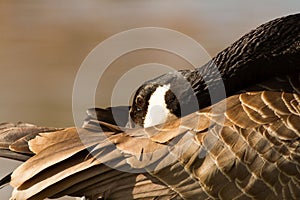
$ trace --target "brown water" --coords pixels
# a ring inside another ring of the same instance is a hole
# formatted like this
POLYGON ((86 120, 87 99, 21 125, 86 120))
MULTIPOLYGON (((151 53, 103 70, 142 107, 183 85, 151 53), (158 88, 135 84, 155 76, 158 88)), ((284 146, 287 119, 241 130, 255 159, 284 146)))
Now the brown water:
MULTIPOLYGON (((77 70, 84 59, 95 46, 112 35, 132 28, 149 26, 154 27, 164 27, 179 31, 191 37, 200 43, 210 55, 214 55, 245 33, 262 23, 271 19, 299 11, 300 7, 299 1, 271 1, 265 0, 258 3, 242 3, 237 0, 226 1, 226 3, 211 3, 207 1, 142 1, 135 0, 129 1, 92 1, 68 0, 30 1, 2 0, 0 6, 0 87, 1 94, 0 103, 0 122, 8 121, 13 122, 24 121, 46 126, 55 126, 64 127, 73 125, 72 110, 72 89, 77 70)), ((151 62, 162 62, 177 69, 191 67, 187 62, 172 54, 159 51, 145 51, 128 53, 115 61, 106 73, 99 86, 97 96, 97 105, 106 106, 110 104, 110 96, 112 85, 120 76, 119 72, 140 64, 151 62)), ((0 177, 12 170, 17 164, 1 158, 0 177)), ((0 190, 0 199, 8 199, 10 195, 9 187, 0 190)), ((165 70, 147 71, 142 79, 146 79, 165 70)), ((199 60, 199 65, 205 62, 207 60, 199 60)), ((196 56, 198 52, 189 52, 196 56)), ((124 86, 124 92, 130 83, 124 86)), ((83 103, 84 108, 90 106, 83 103)))

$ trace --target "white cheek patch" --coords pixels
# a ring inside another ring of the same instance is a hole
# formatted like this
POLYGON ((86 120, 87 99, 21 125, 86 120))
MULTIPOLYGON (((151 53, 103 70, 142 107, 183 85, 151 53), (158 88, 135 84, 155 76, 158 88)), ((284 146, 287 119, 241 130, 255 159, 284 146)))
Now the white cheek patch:
POLYGON ((167 119, 170 114, 170 112, 165 102, 165 96, 166 92, 170 89, 170 84, 166 85, 165 85, 157 87, 156 89, 151 96, 149 100, 149 103, 147 111, 144 122, 144 126, 145 128, 166 122, 167 119))

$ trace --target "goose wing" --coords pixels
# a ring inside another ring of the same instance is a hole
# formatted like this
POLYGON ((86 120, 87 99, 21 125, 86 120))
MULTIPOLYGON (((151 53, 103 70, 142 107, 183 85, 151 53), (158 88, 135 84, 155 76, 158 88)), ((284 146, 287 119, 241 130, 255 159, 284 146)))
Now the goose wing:
POLYGON ((134 171, 112 141, 125 139, 124 133, 115 133, 111 132, 105 133, 97 133, 89 131, 85 129, 68 128, 57 132, 40 133, 40 135, 29 141, 29 146, 36 154, 14 171, 11 177, 11 184, 15 189, 11 199, 43 199, 49 197, 55 198, 67 195, 76 196, 85 196, 92 199, 105 198, 121 199, 154 198, 159 195, 161 199, 175 198, 179 195, 156 178, 149 176, 144 170, 134 171), (63 134, 63 139, 59 136, 63 134))
POLYGON ((153 199, 160 195, 160 199, 179 199, 178 195, 172 190, 158 180, 145 173, 132 173, 131 168, 119 156, 114 149, 112 143, 106 138, 118 133, 120 129, 112 120, 112 113, 119 117, 119 123, 124 123, 125 113, 127 109, 126 117, 128 117, 128 107, 114 107, 116 108, 96 109, 89 109, 87 112, 88 115, 84 124, 85 129, 68 128, 64 129, 60 128, 53 128, 39 127, 31 124, 21 123, 16 124, 8 123, 2 123, 0 134, 1 140, 0 156, 12 159, 24 161, 28 160, 11 176, 6 177, 0 181, 1 186, 10 181, 12 186, 17 188, 12 196, 12 199, 43 199, 47 197, 58 198, 66 195, 77 196, 85 196, 91 199, 105 198, 108 196, 117 199, 122 199, 125 197, 131 199, 143 198, 148 199, 153 199), (101 161, 95 158, 91 150, 98 153, 101 152, 101 161), (112 162, 117 169, 111 168, 106 162, 112 162), (111 132, 98 132, 105 130, 111 132), (100 142, 101 146, 95 145, 100 142))
MULTIPOLYGON (((149 145, 144 144, 139 152, 130 152, 132 156, 126 159, 133 167, 142 167, 149 169, 149 173, 171 187, 185 199, 246 199, 250 198, 257 199, 299 199, 300 189, 299 185, 300 169, 299 157, 300 153, 299 145, 300 133, 300 114, 299 109, 300 99, 298 94, 279 92, 254 92, 232 96, 212 107, 207 108, 186 117, 182 119, 177 128, 164 127, 157 127, 147 131, 152 142, 163 144, 163 148, 168 148, 164 155, 162 149, 159 154, 144 155, 149 145), (144 158, 141 162, 134 158, 144 158)), ((133 151, 126 145, 121 143, 116 146, 125 151, 133 151)))
POLYGON ((29 146, 36 154, 17 169, 12 175, 11 184, 15 187, 12 199, 39 199, 47 197, 57 197, 65 195, 86 196, 91 198, 128 199, 148 198, 175 199, 246 199, 250 198, 263 199, 298 199, 300 192, 300 147, 299 143, 300 121, 300 96, 294 93, 274 92, 253 92, 232 96, 211 107, 206 108, 173 122, 145 129, 136 129, 123 132, 92 132, 85 129, 68 128, 57 132, 49 132, 43 133, 29 141, 29 146), (66 136, 62 141, 59 135, 66 136))

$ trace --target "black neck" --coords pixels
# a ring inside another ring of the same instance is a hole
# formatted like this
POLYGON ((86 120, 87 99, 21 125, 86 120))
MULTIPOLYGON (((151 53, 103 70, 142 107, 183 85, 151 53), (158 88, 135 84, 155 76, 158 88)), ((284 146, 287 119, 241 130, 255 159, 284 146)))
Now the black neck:
MULTIPOLYGON (((204 106, 210 104, 208 89, 216 90, 221 89, 219 76, 221 76, 225 87, 226 95, 231 95, 242 89, 279 75, 298 73, 300 72, 300 14, 296 14, 274 20, 262 25, 261 26, 245 35, 226 49, 221 52, 209 62, 205 65, 192 72, 196 75, 189 75, 192 77, 190 81, 196 91, 202 91, 196 95, 198 95, 198 100, 203 101, 204 106), (200 75, 202 78, 198 79, 200 75)), ((223 98, 221 94, 219 98, 215 99, 221 100, 223 98)))

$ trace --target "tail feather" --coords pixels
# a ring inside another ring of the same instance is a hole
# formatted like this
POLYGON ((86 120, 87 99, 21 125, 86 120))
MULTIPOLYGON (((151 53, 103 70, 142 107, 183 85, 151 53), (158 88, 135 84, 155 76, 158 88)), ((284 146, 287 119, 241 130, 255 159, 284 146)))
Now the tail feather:
POLYGON ((0 180, 0 189, 1 189, 7 185, 7 183, 8 185, 11 180, 12 171, 11 173, 7 175, 0 180))
POLYGON ((102 108, 91 108, 87 110, 87 116, 83 124, 83 128, 87 129, 91 131, 110 131, 117 132, 121 131, 120 127, 125 127, 128 121, 130 107, 128 106, 118 106, 116 107, 109 107, 104 109, 102 108))
POLYGON ((12 151, 8 149, 0 149, 0 157, 5 158, 6 158, 10 159, 24 162, 25 161, 29 159, 32 155, 30 154, 25 154, 12 151))
POLYGON ((15 124, 11 123, 1 123, 0 126, 0 157, 12 159, 14 160, 25 161, 34 154, 31 152, 28 143, 28 141, 36 137, 39 133, 56 131, 62 129, 55 128, 41 127, 31 124, 19 122, 20 123, 15 124))

